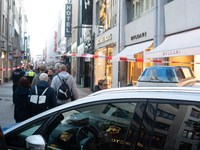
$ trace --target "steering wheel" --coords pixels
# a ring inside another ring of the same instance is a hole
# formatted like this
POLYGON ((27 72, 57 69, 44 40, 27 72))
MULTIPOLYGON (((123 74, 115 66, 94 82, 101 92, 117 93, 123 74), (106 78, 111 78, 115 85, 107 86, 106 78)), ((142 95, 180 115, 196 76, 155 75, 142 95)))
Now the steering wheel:
POLYGON ((76 141, 77 149, 80 150, 88 149, 88 150, 92 149, 90 150, 98 150, 97 145, 98 141, 99 142, 98 138, 98 134, 90 127, 85 126, 81 127, 80 127, 77 132, 76 137, 76 141), (95 136, 93 137, 89 136, 88 133, 88 132, 92 133, 95 136))

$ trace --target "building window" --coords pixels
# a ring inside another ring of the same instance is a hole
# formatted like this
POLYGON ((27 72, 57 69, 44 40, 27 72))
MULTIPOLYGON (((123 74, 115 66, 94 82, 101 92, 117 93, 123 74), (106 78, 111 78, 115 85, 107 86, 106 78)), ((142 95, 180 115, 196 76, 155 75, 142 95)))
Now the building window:
POLYGON ((165 118, 172 120, 174 119, 175 115, 173 115, 164 111, 158 109, 157 112, 157 116, 165 118))
POLYGON ((181 142, 179 148, 179 150, 191 150, 192 148, 192 144, 183 142, 181 142))
POLYGON ((186 126, 194 128, 194 124, 198 122, 196 122, 191 120, 189 120, 186 122, 186 126))
POLYGON ((192 110, 190 116, 197 118, 199 118, 199 114, 200 112, 192 108, 192 110))
POLYGON ((4 35, 5 32, 5 19, 4 21, 5 18, 3 14, 3 24, 2 22, 3 26, 2 31, 4 35))
POLYGON ((169 104, 175 108, 179 109, 179 104, 169 104))
POLYGON ((146 15, 147 14, 152 11, 154 6, 153 5, 153 0, 133 0, 133 6, 132 4, 133 8, 133 20, 134 20, 141 17, 142 16, 146 15))
POLYGON ((99 0, 98 3, 97 8, 99 12, 97 14, 98 21, 96 22, 98 23, 97 30, 102 29, 103 29, 103 32, 101 32, 97 31, 97 35, 98 35, 115 26, 116 24, 117 8, 116 1, 114 0, 99 0))
POLYGON ((194 132, 186 130, 185 131, 184 129, 183 134, 182 136, 185 138, 192 139, 194 139, 194 132))

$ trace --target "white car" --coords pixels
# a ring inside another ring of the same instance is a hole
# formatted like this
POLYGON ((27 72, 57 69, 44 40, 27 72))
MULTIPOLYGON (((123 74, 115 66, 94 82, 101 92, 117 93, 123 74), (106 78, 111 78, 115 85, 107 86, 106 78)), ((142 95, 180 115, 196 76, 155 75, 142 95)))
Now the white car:
POLYGON ((126 87, 124 88, 120 88, 104 90, 92 94, 87 97, 62 105, 44 112, 10 128, 4 131, 5 140, 9 149, 19 150, 28 148, 34 150, 39 149, 43 150, 47 149, 58 150, 129 150, 153 149, 156 150, 160 149, 173 150, 194 150, 198 149, 199 140, 200 112, 200 88, 180 87, 126 87))

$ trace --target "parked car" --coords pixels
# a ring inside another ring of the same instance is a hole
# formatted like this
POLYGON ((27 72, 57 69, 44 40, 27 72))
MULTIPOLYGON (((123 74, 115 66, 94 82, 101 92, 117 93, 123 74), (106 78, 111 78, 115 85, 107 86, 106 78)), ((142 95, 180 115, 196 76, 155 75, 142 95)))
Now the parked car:
POLYGON ((30 149, 35 149, 72 150, 134 150, 148 149, 185 150, 195 150, 199 148, 200 140, 199 128, 200 124, 200 88, 182 87, 123 87, 125 88, 120 88, 104 90, 94 93, 84 98, 53 108, 16 125, 4 131, 6 143, 9 149, 25 149, 27 146, 30 149))
POLYGON ((177 86, 186 86, 191 85, 189 86, 194 86, 199 83, 199 80, 196 79, 196 77, 190 67, 178 66, 154 66, 152 67, 147 67, 140 76, 136 85, 137 87, 152 86, 168 86, 172 87, 177 86))

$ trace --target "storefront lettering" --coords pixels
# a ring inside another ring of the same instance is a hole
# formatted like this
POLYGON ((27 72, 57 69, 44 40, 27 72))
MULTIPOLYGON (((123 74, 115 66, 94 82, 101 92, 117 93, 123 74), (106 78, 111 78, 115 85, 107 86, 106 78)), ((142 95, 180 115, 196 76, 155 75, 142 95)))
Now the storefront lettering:
POLYGON ((106 35, 106 36, 101 38, 98 40, 97 41, 97 45, 98 45, 107 41, 112 40, 112 34, 108 34, 110 35, 106 35))
POLYGON ((177 50, 173 51, 163 52, 163 56, 170 56, 174 55, 181 54, 181 51, 180 50, 177 50))
POLYGON ((147 36, 147 32, 143 32, 143 33, 138 34, 131 37, 131 40, 134 40, 147 36))

